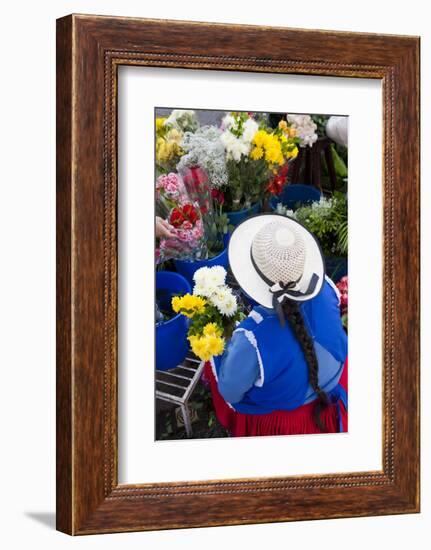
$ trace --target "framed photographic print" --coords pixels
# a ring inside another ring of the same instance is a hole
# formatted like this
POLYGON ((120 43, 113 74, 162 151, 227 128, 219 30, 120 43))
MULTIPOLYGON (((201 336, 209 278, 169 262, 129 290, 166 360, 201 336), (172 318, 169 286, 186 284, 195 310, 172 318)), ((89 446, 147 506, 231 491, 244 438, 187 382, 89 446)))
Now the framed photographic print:
POLYGON ((57 529, 70 534, 83 534, 419 512, 419 38, 411 37, 188 22, 73 15, 57 20, 57 529))

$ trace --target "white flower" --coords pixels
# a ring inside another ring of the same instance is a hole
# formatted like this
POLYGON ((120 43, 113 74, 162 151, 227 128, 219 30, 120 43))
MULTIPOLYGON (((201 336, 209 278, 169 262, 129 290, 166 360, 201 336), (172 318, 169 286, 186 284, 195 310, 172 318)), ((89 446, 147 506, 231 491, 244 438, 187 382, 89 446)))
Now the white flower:
POLYGON ((221 314, 228 316, 234 315, 237 310, 237 301, 230 288, 226 286, 224 286, 217 289, 210 299, 213 304, 217 307, 221 314))
POLYGON ((249 118, 245 123, 244 126, 244 130, 242 138, 244 142, 251 143, 258 129, 258 124, 253 118, 249 118))
POLYGON ((178 130, 185 131, 195 131, 199 126, 195 111, 189 110, 174 109, 164 123, 166 125, 170 125, 178 130))
POLYGON ((229 129, 235 124, 235 120, 233 116, 229 114, 228 114, 222 119, 221 128, 224 130, 229 129))
POLYGON ((193 276, 193 280, 197 283, 203 283, 205 280, 208 272, 210 268, 208 267, 202 267, 195 271, 195 272, 193 276))
POLYGON ((227 154, 227 159, 232 159, 239 163, 242 155, 246 156, 249 154, 251 146, 250 143, 247 143, 233 135, 231 131, 227 130, 223 132, 220 139, 224 146, 227 154))
POLYGON ((208 281, 211 283, 215 284, 217 286, 221 286, 225 284, 226 276, 227 275, 226 271, 224 267, 220 265, 216 265, 216 266, 211 267, 208 271, 206 275, 208 281))
POLYGON ((200 295, 206 297, 210 297, 218 291, 219 289, 224 288, 226 276, 226 270, 221 266, 217 265, 210 268, 206 267, 201 268, 195 272, 194 277, 195 285, 193 291, 194 295, 200 295))
POLYGON ((296 134, 300 141, 300 146, 303 147, 307 146, 307 145, 311 147, 318 138, 316 131, 317 130, 317 126, 313 121, 310 115, 295 115, 287 114, 286 119, 292 126, 296 130, 296 134))

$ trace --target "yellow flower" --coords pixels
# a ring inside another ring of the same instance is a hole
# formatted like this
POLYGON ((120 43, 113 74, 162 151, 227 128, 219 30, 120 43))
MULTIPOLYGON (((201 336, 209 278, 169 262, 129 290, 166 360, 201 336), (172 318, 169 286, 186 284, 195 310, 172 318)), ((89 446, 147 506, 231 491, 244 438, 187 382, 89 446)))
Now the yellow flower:
POLYGON ((203 361, 208 361, 213 356, 219 355, 224 352, 225 341, 223 338, 214 335, 200 336, 192 335, 188 337, 193 353, 203 361))
POLYGON ((287 152, 287 157, 293 159, 297 157, 298 153, 298 147, 295 146, 293 149, 287 152))
POLYGON ((278 147, 274 144, 269 148, 267 149, 265 154, 265 158, 269 163, 273 163, 282 164, 283 162, 283 156, 280 145, 278 142, 278 147))
POLYGON ((173 297, 171 302, 172 308, 176 313, 180 312, 187 317, 191 318, 197 313, 203 312, 205 308, 206 302, 203 298, 189 294, 185 294, 184 296, 180 297, 173 297))
POLYGON ((213 323, 207 323, 204 328, 202 333, 206 336, 221 336, 223 332, 221 328, 217 324, 212 322, 213 323))
POLYGON ((279 124, 278 125, 280 129, 284 131, 288 131, 288 126, 286 120, 280 120, 279 124))
POLYGON ((181 298, 178 296, 176 296, 172 298, 171 302, 172 308, 174 312, 178 313, 181 307, 181 298))
POLYGON ((223 338, 216 336, 211 336, 206 336, 206 344, 208 351, 211 355, 211 356, 215 356, 219 355, 223 353, 224 349, 225 342, 223 338))
POLYGON ((250 156, 253 160, 257 160, 261 159, 263 155, 263 151, 262 147, 257 147, 257 146, 253 148, 250 154, 250 156))
POLYGON ((209 352, 208 345, 206 337, 204 338, 195 337, 190 341, 193 353, 203 361, 208 361, 211 357, 211 353, 209 352))
POLYGON ((263 147, 266 141, 268 135, 266 131, 262 130, 258 130, 255 134, 253 138, 253 143, 258 147, 263 147))
POLYGON ((157 117, 156 120, 156 132, 160 131, 164 126, 166 119, 166 117, 157 117))

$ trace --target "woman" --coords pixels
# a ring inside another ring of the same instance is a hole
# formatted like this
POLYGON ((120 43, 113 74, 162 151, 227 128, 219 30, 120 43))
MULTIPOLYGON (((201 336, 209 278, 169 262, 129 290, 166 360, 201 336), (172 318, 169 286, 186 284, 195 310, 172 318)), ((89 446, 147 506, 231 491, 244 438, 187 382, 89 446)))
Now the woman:
POLYGON ((229 263, 234 276, 244 292, 258 304, 237 328, 223 356, 216 358, 206 372, 210 380, 214 404, 219 421, 235 436, 294 434, 345 431, 347 427, 347 337, 341 323, 337 288, 325 275, 324 262, 320 248, 314 236, 297 221, 283 216, 265 214, 250 218, 238 226, 233 233, 229 245, 229 263))

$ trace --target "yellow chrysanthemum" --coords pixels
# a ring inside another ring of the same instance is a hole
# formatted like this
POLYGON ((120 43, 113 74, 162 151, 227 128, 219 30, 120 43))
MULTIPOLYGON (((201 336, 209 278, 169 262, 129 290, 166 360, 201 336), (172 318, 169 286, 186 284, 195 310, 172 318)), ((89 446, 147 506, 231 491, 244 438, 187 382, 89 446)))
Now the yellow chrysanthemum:
POLYGON ((171 302, 172 308, 174 312, 178 313, 181 307, 181 298, 178 296, 176 296, 172 298, 171 302))
POLYGON ((223 338, 216 336, 206 336, 206 344, 208 351, 211 355, 211 356, 215 356, 219 355, 223 353, 224 349, 225 342, 223 338))
POLYGON ((203 361, 208 361, 212 356, 216 356, 222 354, 224 350, 225 343, 224 339, 218 336, 210 335, 201 337, 194 335, 188 337, 193 353, 203 361))
POLYGON ((258 160, 262 158, 263 156, 263 148, 261 147, 256 147, 258 146, 254 147, 250 153, 250 157, 254 160, 258 160))
POLYGON ((173 297, 171 302, 172 308, 176 313, 180 312, 189 318, 193 317, 196 313, 200 313, 204 311, 206 303, 204 299, 199 296, 188 294, 183 295, 185 296, 179 297, 173 297))
POLYGON ((212 355, 208 349, 208 345, 207 338, 194 337, 190 343, 192 348, 193 353, 203 361, 208 361, 212 355))
POLYGON ((204 328, 202 333, 206 336, 221 336, 223 332, 221 327, 220 327, 215 323, 211 322, 213 323, 207 323, 204 328))
POLYGON ((267 149, 265 153, 265 159, 266 159, 268 163, 277 164, 282 164, 283 162, 283 155, 281 149, 280 144, 278 144, 278 148, 274 143, 274 145, 267 149))
POLYGON ((255 134, 253 138, 253 144, 257 146, 258 147, 263 147, 266 141, 268 135, 266 131, 262 130, 258 130, 255 134))

